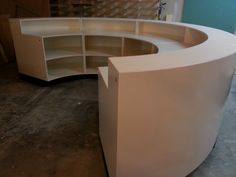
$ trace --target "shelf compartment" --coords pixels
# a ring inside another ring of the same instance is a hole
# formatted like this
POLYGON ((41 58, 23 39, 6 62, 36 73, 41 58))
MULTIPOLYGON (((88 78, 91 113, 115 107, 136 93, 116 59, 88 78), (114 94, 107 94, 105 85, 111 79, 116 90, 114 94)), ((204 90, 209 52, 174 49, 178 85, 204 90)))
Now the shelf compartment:
POLYGON ((108 65, 108 57, 100 56, 87 56, 86 59, 86 73, 89 74, 98 74, 98 67, 103 67, 108 65))
POLYGON ((99 36, 85 36, 85 47, 86 55, 89 56, 121 56, 122 40, 122 38, 118 37, 99 36))
POLYGON ((84 73, 84 60, 82 56, 77 56, 79 57, 74 57, 62 58, 60 59, 47 61, 48 75, 48 80, 51 80, 63 77, 75 75, 82 74, 84 73))
POLYGON ((126 56, 142 55, 156 53, 158 52, 158 48, 151 43, 144 41, 135 39, 125 38, 124 41, 124 51, 123 55, 126 56))
POLYGON ((46 60, 50 60, 54 59, 67 57, 78 56, 82 55, 82 37, 80 36, 62 36, 60 37, 52 37, 44 38, 44 42, 45 54, 46 60))
POLYGON ((51 48, 46 50, 46 59, 47 61, 60 58, 69 57, 78 56, 82 56, 82 55, 81 51, 77 50, 79 49, 75 47, 74 48, 68 47, 62 47, 55 49, 51 48))

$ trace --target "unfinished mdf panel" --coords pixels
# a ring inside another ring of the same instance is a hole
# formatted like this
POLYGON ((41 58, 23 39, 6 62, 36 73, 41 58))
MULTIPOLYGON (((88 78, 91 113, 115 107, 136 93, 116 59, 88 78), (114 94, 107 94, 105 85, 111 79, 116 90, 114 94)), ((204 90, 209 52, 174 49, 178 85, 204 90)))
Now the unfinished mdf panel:
POLYGON ((19 70, 22 74, 30 75, 39 79, 43 79, 43 80, 47 78, 46 68, 46 64, 44 58, 44 53, 43 42, 42 38, 38 37, 33 37, 25 36, 22 42, 21 46, 17 46, 19 47, 17 55, 17 63, 19 70), (24 47, 24 45, 26 46, 28 47, 24 47))
POLYGON ((46 35, 51 33, 53 34, 58 33, 78 33, 80 30, 81 25, 80 20, 81 19, 75 18, 54 18, 56 19, 48 18, 44 18, 40 19, 29 19, 21 20, 21 29, 23 34, 39 34, 37 35, 44 34, 46 35))
POLYGON ((159 23, 143 22, 139 22, 139 29, 138 27, 139 34, 147 35, 151 35, 156 36, 163 37, 163 41, 164 39, 164 38, 176 40, 182 42, 184 41, 185 31, 185 27, 171 24, 165 23, 159 23))
POLYGON ((47 61, 47 70, 48 76, 47 80, 52 80, 63 77, 75 75, 83 74, 85 70, 84 65, 84 60, 82 56, 79 56, 75 57, 67 57, 54 60, 51 60, 47 61))
POLYGON ((86 55, 89 56, 121 56, 122 40, 122 38, 120 37, 101 36, 100 36, 85 36, 85 47, 86 55))
POLYGON ((128 33, 135 33, 136 26, 136 22, 131 20, 123 20, 113 19, 115 20, 107 19, 97 19, 95 20, 86 18, 82 20, 83 26, 83 31, 90 32, 98 33, 101 32, 111 32, 128 33))
POLYGON ((108 67, 99 68, 99 131, 103 149, 110 177, 124 177, 128 176, 135 177, 183 177, 196 168, 207 156, 214 145, 220 123, 220 112, 230 87, 230 81, 236 65, 236 39, 234 35, 222 31, 200 26, 185 24, 167 23, 156 21, 119 19, 86 19, 80 19, 82 33, 76 33, 68 27, 66 31, 54 30, 50 27, 42 33, 38 31, 21 34, 19 19, 12 26, 17 54, 19 60, 20 72, 47 81, 67 76, 83 74, 93 74, 97 67, 106 65, 108 56, 108 67), (82 53, 72 53, 76 56, 65 55, 64 51, 55 57, 48 57, 49 51, 67 46, 81 50, 82 42, 82 53), (152 45, 158 46, 159 52, 155 53, 152 45), (151 54, 135 56, 136 55, 151 52, 151 54))
POLYGON ((21 33, 21 27, 19 21, 15 19, 10 19, 10 23, 13 39, 16 54, 18 69, 21 74, 23 74, 28 75, 36 78, 44 80, 47 79, 46 63, 44 59, 44 55, 43 40, 41 36, 34 36, 24 35, 24 37, 21 33))
POLYGON ((207 40, 208 36, 202 32, 198 30, 192 28, 186 27, 185 34, 184 43, 189 44, 189 46, 194 46, 199 44, 202 43, 207 40))
POLYGON ((50 60, 59 58, 64 57, 75 56, 82 55, 82 36, 72 35, 70 36, 64 36, 48 37, 44 38, 44 44, 45 54, 46 60, 50 60))
POLYGON ((118 131, 117 123, 118 107, 119 102, 118 89, 119 83, 117 82, 118 74, 118 73, 113 64, 109 61, 108 62, 108 67, 103 67, 99 68, 99 110, 110 110, 108 111, 99 111, 99 134, 101 139, 104 156, 106 163, 107 169, 110 177, 116 177, 117 175, 117 151, 118 143, 117 139, 118 131))
POLYGON ((128 38, 124 38, 124 51, 123 56, 127 56, 142 55, 156 53, 158 52, 158 48, 151 43, 145 41, 133 39, 128 38))

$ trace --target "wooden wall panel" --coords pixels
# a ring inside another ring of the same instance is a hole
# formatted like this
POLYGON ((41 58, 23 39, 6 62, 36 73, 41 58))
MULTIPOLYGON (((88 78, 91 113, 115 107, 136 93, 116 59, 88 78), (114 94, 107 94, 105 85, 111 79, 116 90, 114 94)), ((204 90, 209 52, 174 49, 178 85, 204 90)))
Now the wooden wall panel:
POLYGON ((118 0, 97 0, 97 4, 98 5, 94 6, 93 12, 93 16, 96 17, 106 17, 125 18, 129 18, 148 19, 156 19, 158 18, 159 4, 159 0, 135 0, 131 1, 123 0, 116 1, 118 0))
POLYGON ((89 16, 98 17, 103 17, 126 18, 130 18, 151 19, 157 19, 158 17, 159 5, 159 0, 134 0, 130 1, 126 0, 74 0, 51 0, 51 15, 54 16, 66 16, 87 17, 91 17, 89 16))
MULTIPOLYGON (((11 33, 9 25, 9 18, 28 17, 45 17, 50 16, 50 9, 49 0, 1 0, 0 11, 0 35, 1 49, 5 54, 7 57, 7 61, 13 60, 15 57, 14 47, 13 45, 11 33)), ((3 61, 3 54, 1 54, 2 56, 2 63, 3 61)), ((4 63, 5 61, 6 59, 4 59, 4 63)))
MULTIPOLYGON (((6 56, 7 57, 7 61, 14 60, 15 56, 14 47, 12 38, 9 23, 9 19, 10 15, 0 15, 0 40, 2 47, 3 52, 6 56)), ((6 58, 3 60, 6 61, 6 58)))

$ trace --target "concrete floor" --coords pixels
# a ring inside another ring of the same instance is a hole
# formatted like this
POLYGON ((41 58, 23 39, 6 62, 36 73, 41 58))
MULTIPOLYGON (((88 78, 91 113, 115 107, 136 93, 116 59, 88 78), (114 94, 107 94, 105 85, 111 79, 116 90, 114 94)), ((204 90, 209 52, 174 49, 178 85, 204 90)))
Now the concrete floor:
MULTIPOLYGON (((63 83, 59 83, 45 87, 28 82, 19 78, 15 64, 14 63, 0 66, 0 177, 107 177, 107 175, 98 134, 98 96, 97 79, 78 79, 63 83)), ((220 132, 216 146, 205 162, 188 177, 236 177, 236 76, 224 111, 224 120, 220 132)))

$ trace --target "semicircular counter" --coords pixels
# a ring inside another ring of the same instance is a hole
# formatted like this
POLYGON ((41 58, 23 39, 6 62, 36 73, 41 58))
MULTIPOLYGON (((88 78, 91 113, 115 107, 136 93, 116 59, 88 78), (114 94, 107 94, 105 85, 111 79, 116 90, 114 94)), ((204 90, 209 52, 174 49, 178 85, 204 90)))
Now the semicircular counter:
POLYGON ((17 58, 18 67, 20 73, 48 81, 58 78, 71 75, 97 73, 95 67, 105 65, 108 58, 108 66, 99 68, 99 125, 101 140, 110 177, 184 177, 200 165, 211 151, 216 140, 221 121, 221 112, 229 91, 233 74, 236 67, 236 39, 234 35, 218 30, 201 26, 145 20, 93 18, 41 18, 39 19, 12 19, 11 24, 17 58))

